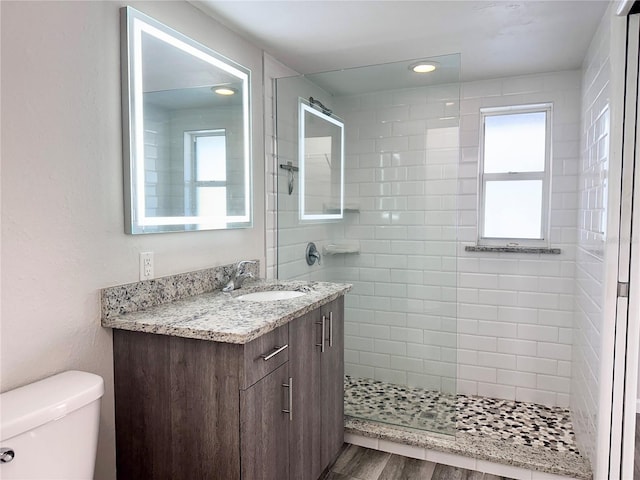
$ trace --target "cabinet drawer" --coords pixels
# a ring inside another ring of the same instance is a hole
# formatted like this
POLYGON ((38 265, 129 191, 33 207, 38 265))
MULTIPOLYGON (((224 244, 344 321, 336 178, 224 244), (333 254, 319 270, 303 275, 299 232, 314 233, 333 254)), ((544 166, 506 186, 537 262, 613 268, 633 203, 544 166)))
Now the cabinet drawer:
POLYGON ((244 358, 242 388, 247 388, 289 360, 289 352, 288 343, 289 339, 288 330, 288 325, 284 325, 274 330, 265 334, 249 343, 244 346, 244 358))

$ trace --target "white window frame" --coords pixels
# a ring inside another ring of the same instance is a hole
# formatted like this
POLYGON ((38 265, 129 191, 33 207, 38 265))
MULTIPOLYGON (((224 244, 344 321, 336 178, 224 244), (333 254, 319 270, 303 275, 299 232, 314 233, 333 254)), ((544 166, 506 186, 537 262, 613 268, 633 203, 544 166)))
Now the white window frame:
POLYGON ((196 199, 198 187, 227 187, 227 180, 213 181, 197 181, 197 165, 198 159, 196 153, 196 142, 199 137, 224 137, 226 143, 226 129, 222 128, 217 129, 201 130, 192 130, 184 132, 184 152, 185 166, 184 170, 185 190, 185 211, 192 215, 198 215, 196 199))
POLYGON ((548 103, 538 104, 482 108, 480 110, 480 131, 478 185, 478 211, 477 244, 485 246, 537 246, 550 247, 550 211, 552 152, 552 133, 553 103, 548 103), (485 119, 491 116, 544 112, 546 117, 545 134, 545 164, 543 172, 518 172, 494 173, 484 173, 485 119), (540 238, 520 238, 512 237, 506 238, 484 237, 485 199, 485 186, 487 181, 517 181, 519 180, 542 180, 543 184, 542 199, 541 225, 540 238))

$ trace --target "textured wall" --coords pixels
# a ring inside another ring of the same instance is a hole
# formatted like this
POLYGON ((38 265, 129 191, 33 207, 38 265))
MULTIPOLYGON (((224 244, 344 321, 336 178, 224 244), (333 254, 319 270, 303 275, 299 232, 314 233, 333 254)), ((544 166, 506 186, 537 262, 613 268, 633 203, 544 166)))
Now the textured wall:
POLYGON ((241 258, 264 258, 264 175, 262 129, 261 51, 210 19, 186 2, 133 2, 133 6, 250 68, 253 73, 253 137, 255 206, 254 229, 130 236, 124 234, 122 153, 120 107, 120 43, 119 2, 1 2, 2 113, 2 315, 1 386, 2 392, 70 368, 94 372, 105 378, 106 390, 102 406, 96 479, 115 479, 112 349, 110 330, 100 327, 100 288, 137 281, 139 251, 155 251, 156 277, 230 263, 241 258))

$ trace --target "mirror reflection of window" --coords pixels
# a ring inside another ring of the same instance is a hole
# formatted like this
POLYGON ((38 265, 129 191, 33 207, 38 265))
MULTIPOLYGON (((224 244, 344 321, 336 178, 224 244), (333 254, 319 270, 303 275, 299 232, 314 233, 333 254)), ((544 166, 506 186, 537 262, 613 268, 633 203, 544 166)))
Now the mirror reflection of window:
POLYGON ((187 214, 208 217, 219 217, 222 222, 227 214, 227 159, 226 136, 224 128, 215 130, 185 132, 185 142, 188 147, 184 151, 189 153, 185 158, 185 194, 187 214))

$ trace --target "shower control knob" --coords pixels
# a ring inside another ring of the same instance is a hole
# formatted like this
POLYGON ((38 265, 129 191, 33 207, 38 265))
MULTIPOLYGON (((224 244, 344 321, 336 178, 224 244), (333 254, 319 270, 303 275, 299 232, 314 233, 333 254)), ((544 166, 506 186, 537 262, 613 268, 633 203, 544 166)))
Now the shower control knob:
POLYGON ((9 448, 0 448, 0 463, 6 463, 11 462, 14 458, 15 457, 15 453, 13 449, 9 448))

